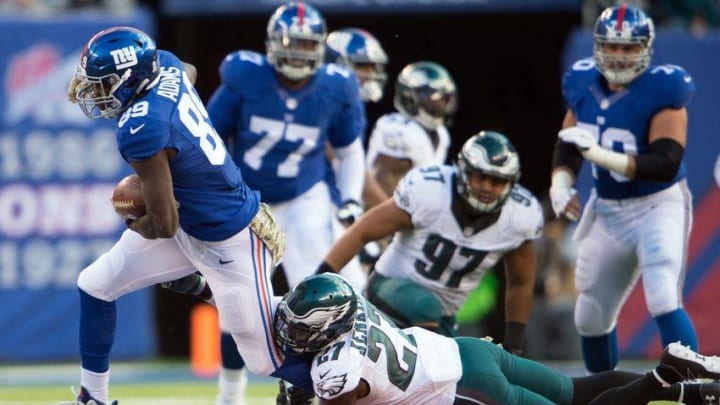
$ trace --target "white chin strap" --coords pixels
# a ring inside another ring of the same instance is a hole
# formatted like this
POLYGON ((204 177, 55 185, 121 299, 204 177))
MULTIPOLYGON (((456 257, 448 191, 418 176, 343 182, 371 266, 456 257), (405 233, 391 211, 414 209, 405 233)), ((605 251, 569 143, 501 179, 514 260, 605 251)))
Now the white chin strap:
POLYGON ((360 95, 363 101, 378 102, 382 98, 383 94, 383 90, 381 84, 374 80, 368 80, 361 85, 360 91, 360 95))

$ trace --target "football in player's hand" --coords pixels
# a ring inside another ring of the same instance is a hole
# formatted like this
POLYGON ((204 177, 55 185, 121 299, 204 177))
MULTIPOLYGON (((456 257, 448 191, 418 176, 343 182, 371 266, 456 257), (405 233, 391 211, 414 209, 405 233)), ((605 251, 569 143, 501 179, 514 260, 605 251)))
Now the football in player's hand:
POLYGON ((112 204, 114 209, 123 220, 136 220, 147 213, 143 197, 142 188, 142 184, 139 178, 135 173, 122 179, 116 186, 113 192, 112 199, 112 204))

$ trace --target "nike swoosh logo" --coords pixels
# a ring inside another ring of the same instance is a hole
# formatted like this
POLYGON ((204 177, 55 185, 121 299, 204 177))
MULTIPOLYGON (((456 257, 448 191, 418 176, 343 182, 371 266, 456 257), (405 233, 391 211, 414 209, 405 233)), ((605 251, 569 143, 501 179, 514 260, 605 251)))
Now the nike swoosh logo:
POLYGON ((223 265, 226 264, 233 262, 235 260, 231 260, 225 261, 223 259, 219 259, 219 264, 223 265))
POLYGON ((329 374, 330 370, 328 370, 323 374, 321 374, 319 375, 321 379, 322 379, 329 374))
POLYGON ((141 124, 140 126, 136 127, 130 127, 129 133, 134 135, 135 134, 142 129, 145 125, 146 124, 141 124))

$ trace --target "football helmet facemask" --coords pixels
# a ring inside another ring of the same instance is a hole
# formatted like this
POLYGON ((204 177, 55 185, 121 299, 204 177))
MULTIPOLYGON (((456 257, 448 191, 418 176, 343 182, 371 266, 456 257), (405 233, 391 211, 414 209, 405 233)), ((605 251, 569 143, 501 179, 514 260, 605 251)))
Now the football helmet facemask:
POLYGON ((455 83, 446 69, 437 63, 424 61, 407 65, 400 73, 397 79, 394 98, 394 105, 397 110, 407 117, 415 120, 428 129, 433 130, 442 125, 457 111, 458 95, 455 83))
POLYGON ((115 118, 125 110, 137 96, 143 93, 153 81, 157 79, 159 73, 157 49, 154 41, 145 33, 137 29, 129 27, 116 27, 100 32, 92 37, 81 53, 81 59, 75 74, 74 96, 83 112, 90 118, 115 118))
POLYGON ((645 71, 649 66, 652 53, 652 46, 654 38, 654 26, 652 21, 639 7, 623 4, 618 6, 610 7, 604 10, 598 18, 595 24, 593 41, 594 45, 593 57, 597 68, 606 79, 611 83, 622 85, 629 83, 645 71), (617 55, 605 50, 604 45, 640 45, 640 51, 635 54, 617 55))
POLYGON ((387 75, 384 68, 388 62, 388 57, 378 40, 371 34, 364 30, 356 28, 346 28, 329 33, 326 42, 326 62, 345 66, 353 70, 360 81, 360 94, 363 101, 377 102, 383 97, 383 90, 387 80, 387 75))
POLYGON ((324 273, 319 275, 311 276, 298 283, 283 299, 279 305, 274 318, 274 326, 276 341, 284 353, 291 355, 320 351, 337 338, 348 331, 353 327, 358 303, 357 297, 353 289, 341 276, 331 273, 324 273))
POLYGON ((302 2, 290 2, 277 8, 269 20, 267 27, 266 51, 268 60, 280 74, 293 81, 298 81, 308 77, 316 72, 323 63, 325 50, 325 41, 327 34, 325 21, 321 15, 314 7, 302 2))
POLYGON ((518 155, 512 143, 501 133, 490 131, 483 131, 469 138, 464 144, 455 163, 458 180, 456 184, 457 192, 471 208, 480 213, 487 213, 496 212, 500 209, 507 199, 513 186, 520 179, 520 164, 518 155), (479 172, 486 176, 505 180, 507 183, 503 191, 494 201, 488 202, 476 193, 470 185, 470 177, 473 172, 479 172))

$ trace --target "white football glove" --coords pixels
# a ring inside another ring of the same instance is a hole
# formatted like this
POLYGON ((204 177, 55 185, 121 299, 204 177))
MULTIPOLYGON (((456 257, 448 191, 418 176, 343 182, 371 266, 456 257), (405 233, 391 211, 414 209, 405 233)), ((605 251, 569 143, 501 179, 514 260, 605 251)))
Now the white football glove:
POLYGON ((565 210, 571 200, 577 193, 576 189, 571 187, 561 187, 551 187, 549 191, 553 210, 557 217, 565 216, 572 221, 576 221, 578 218, 574 215, 570 213, 566 213, 565 210))
POLYGON ((583 155, 594 146, 597 146, 597 141, 590 131, 576 126, 572 126, 561 130, 558 135, 561 140, 565 142, 574 144, 583 155))
POLYGON ((565 170, 560 170, 553 174, 551 185, 549 192, 553 210, 555 214, 558 218, 564 216, 572 221, 576 221, 579 218, 573 213, 565 211, 569 203, 577 193, 576 189, 572 187, 573 181, 572 177, 565 170))
POLYGON ((615 172, 626 176, 630 158, 627 154, 618 152, 601 147, 593 135, 589 130, 588 130, 576 126, 563 129, 557 134, 562 141, 575 145, 585 159, 604 168, 615 172))
POLYGON ((349 226, 355 222, 363 212, 363 208, 361 206, 357 201, 352 200, 348 200, 342 203, 342 207, 338 210, 337 215, 338 220, 342 223, 349 226))

